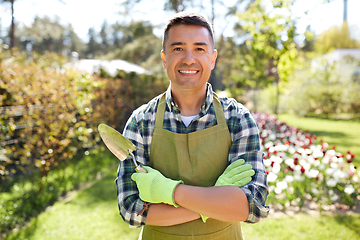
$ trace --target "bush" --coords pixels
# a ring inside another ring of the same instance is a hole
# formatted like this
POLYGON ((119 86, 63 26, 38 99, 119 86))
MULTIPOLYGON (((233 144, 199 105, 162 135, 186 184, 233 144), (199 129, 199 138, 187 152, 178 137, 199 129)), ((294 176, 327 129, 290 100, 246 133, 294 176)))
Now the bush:
MULTIPOLYGON (((94 157, 105 149, 97 130, 98 123, 106 123, 121 131, 132 111, 166 89, 167 83, 164 79, 152 76, 121 72, 114 78, 108 78, 101 76, 84 74, 71 70, 64 71, 61 67, 66 61, 56 54, 33 55, 33 60, 29 61, 25 55, 14 50, 10 57, 10 52, 1 50, 0 55, 0 177, 1 184, 0 217, 1 234, 23 223, 31 217, 36 215, 67 192, 79 186, 79 184, 93 179, 98 172, 102 172, 104 166, 111 166, 101 158, 101 163, 97 163, 94 159, 87 159, 88 155, 94 157), (86 160, 82 157, 76 157, 85 155, 86 160)), ((114 157, 110 159, 113 164, 114 157)))
MULTIPOLYGON (((2 133, 0 139, 3 147, 2 152, 4 156, 0 166, 0 176, 3 181, 17 175, 22 175, 40 180, 47 175, 52 168, 64 168, 79 149, 90 149, 94 144, 91 134, 94 130, 90 128, 91 112, 91 91, 92 85, 90 77, 69 71, 65 73, 49 66, 42 65, 32 62, 25 64, 15 59, 7 63, 0 61, 0 88, 4 90, 0 100, 2 133)), ((38 62, 46 61, 44 55, 38 62)))
POLYGON ((317 65, 295 73, 289 83, 287 94, 283 97, 285 104, 286 111, 295 113, 299 115, 320 114, 327 118, 336 113, 347 113, 358 114, 360 107, 360 99, 359 95, 360 87, 360 83, 353 80, 352 73, 356 70, 356 65, 348 63, 345 65, 341 65, 342 63, 329 63, 326 59, 322 59, 317 62, 317 65))

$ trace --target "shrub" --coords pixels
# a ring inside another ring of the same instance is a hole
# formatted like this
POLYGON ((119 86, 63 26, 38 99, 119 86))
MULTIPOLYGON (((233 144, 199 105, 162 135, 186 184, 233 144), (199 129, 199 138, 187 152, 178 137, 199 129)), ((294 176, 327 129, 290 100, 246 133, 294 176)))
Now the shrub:
POLYGON ((360 89, 360 83, 353 80, 352 73, 356 70, 356 65, 345 62, 337 63, 330 63, 324 59, 320 59, 315 66, 311 67, 310 66, 303 70, 299 70, 293 75, 293 79, 289 81, 287 93, 283 98, 285 103, 286 109, 285 111, 294 112, 299 115, 307 115, 311 113, 321 114, 326 117, 338 113, 350 113, 355 114, 359 112, 360 98, 358 93, 360 89))

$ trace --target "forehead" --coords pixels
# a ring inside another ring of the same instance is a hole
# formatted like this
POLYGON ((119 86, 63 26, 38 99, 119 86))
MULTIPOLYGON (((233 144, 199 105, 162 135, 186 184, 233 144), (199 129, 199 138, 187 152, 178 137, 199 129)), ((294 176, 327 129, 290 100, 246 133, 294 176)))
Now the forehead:
POLYGON ((170 28, 168 34, 168 38, 166 44, 166 46, 170 46, 172 43, 176 42, 180 42, 184 44, 193 44, 197 43, 202 42, 206 43, 208 46, 212 46, 212 43, 210 34, 207 28, 201 26, 191 25, 184 25, 180 24, 182 25, 177 25, 170 28))

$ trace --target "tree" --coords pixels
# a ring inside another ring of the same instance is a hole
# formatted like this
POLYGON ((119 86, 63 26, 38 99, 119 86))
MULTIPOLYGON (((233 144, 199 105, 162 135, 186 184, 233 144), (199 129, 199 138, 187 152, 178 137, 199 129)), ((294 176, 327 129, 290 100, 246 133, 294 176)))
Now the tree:
POLYGON ((267 11, 262 5, 261 0, 257 0, 251 4, 248 10, 243 13, 239 14, 240 24, 248 33, 248 38, 246 41, 246 47, 243 52, 243 55, 239 61, 239 68, 243 69, 243 74, 236 77, 237 86, 243 87, 248 86, 257 89, 264 87, 271 83, 277 84, 277 94, 274 112, 278 113, 278 104, 280 91, 279 87, 279 83, 287 81, 289 76, 294 70, 295 65, 294 63, 298 53, 294 41, 296 27, 295 21, 290 18, 291 14, 286 15, 277 13, 285 10, 289 13, 292 2, 287 0, 272 0, 272 12, 267 11))
POLYGON ((97 35, 94 29, 95 28, 90 28, 88 31, 89 40, 87 44, 87 47, 86 54, 88 57, 89 58, 93 58, 98 52, 101 48, 101 47, 98 41, 97 40, 97 35))
POLYGON ((101 48, 103 52, 104 53, 106 54, 108 52, 109 48, 108 30, 108 26, 106 21, 104 21, 101 27, 100 34, 101 41, 100 45, 101 43, 101 48))
POLYGON ((14 47, 15 45, 15 27, 14 10, 14 4, 15 0, 1 0, 4 2, 9 2, 11 5, 11 15, 12 21, 11 19, 10 35, 9 33, 10 37, 10 48, 14 47))
POLYGON ((341 27, 335 26, 332 27, 327 30, 323 31, 317 38, 315 42, 315 49, 322 54, 324 54, 334 49, 341 48, 360 48, 360 41, 357 40, 352 38, 351 35, 352 30, 349 28, 347 22, 344 22, 342 26, 341 27))
POLYGON ((26 50, 27 45, 30 44, 33 51, 41 53, 48 51, 60 53, 66 53, 68 54, 73 51, 82 51, 83 45, 81 41, 74 31, 71 25, 65 26, 61 25, 58 18, 53 19, 53 20, 46 16, 42 18, 36 16, 31 26, 26 26, 20 27, 16 29, 17 33, 17 37, 16 38, 19 43, 19 48, 22 50, 26 50))

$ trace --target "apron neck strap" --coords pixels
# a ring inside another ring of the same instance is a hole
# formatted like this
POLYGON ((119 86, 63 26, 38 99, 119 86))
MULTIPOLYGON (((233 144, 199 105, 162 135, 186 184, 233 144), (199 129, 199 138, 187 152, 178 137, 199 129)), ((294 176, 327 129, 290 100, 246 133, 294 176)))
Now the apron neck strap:
MULTIPOLYGON (((165 95, 167 93, 163 93, 160 98, 158 105, 157 111, 156 113, 155 128, 163 128, 164 115, 165 115, 166 102, 165 95)), ((226 120, 224 115, 222 106, 220 102, 219 98, 215 92, 213 92, 213 103, 215 114, 217 121, 218 124, 226 124, 226 120)))

